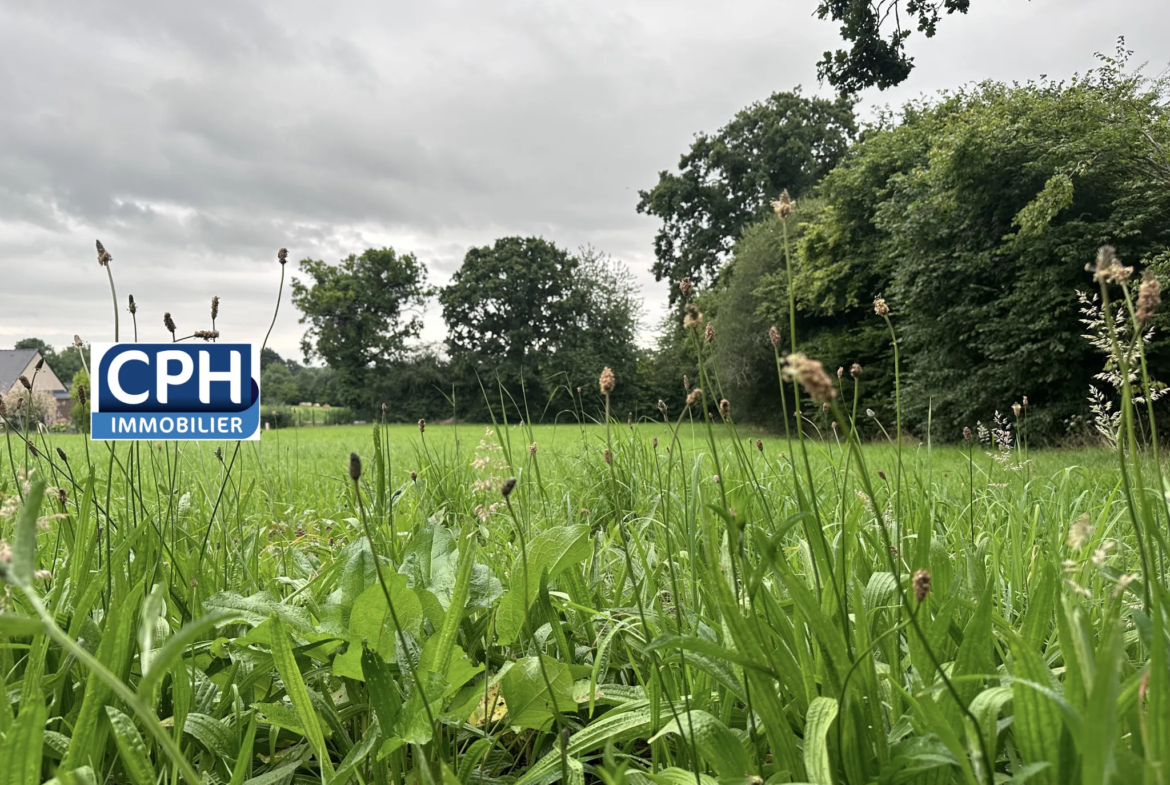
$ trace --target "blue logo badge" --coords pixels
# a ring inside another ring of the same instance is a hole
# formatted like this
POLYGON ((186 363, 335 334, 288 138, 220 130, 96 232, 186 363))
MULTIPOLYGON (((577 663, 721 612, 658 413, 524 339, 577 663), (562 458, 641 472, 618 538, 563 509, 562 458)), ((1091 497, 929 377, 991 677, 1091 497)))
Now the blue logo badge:
POLYGON ((193 344, 93 343, 91 349, 91 438, 95 440, 256 440, 260 438, 259 349, 251 344, 193 344))

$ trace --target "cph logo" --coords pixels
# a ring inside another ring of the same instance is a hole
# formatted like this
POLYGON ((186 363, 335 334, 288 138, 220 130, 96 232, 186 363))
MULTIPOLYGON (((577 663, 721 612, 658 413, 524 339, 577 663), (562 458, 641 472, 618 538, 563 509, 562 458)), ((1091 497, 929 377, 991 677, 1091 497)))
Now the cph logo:
POLYGON ((259 371, 259 350, 251 344, 188 344, 93 343, 91 361, 91 438, 97 440, 176 439, 221 440, 257 440, 260 434, 259 371))

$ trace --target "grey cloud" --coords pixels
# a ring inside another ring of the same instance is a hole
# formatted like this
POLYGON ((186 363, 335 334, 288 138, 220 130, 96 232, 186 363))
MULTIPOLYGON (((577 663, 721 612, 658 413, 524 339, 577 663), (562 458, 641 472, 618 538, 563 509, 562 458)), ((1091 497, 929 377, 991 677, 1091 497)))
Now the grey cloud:
MULTIPOLYGON (((287 244, 294 258, 335 258, 383 243, 418 254, 439 284, 454 272, 467 248, 511 233, 540 234, 573 249, 588 242, 631 264, 656 318, 666 291, 649 276, 655 222, 635 212, 638 189, 652 186, 659 170, 673 168, 695 132, 715 130, 744 105, 800 83, 816 93, 815 60, 838 43, 834 26, 812 19, 813 0, 711 4, 692 0, 574 3, 457 1, 328 3, 243 0, 180 4, 133 0, 0 5, 0 257, 0 346, 32 333, 60 343, 76 333, 109 338, 110 306, 104 278, 93 259, 93 239, 100 236, 113 253, 120 294, 133 293, 153 311, 172 311, 182 326, 199 320, 212 293, 224 297, 225 331, 264 328, 275 294, 275 249, 287 244)), ((1170 48, 1159 35, 1170 13, 1156 0, 1103 4, 1086 0, 980 0, 969 17, 946 20, 935 40, 911 39, 918 67, 909 83, 890 93, 866 95, 867 108, 980 78, 1025 79, 1045 72, 1059 77, 1091 66, 1093 50, 1111 51, 1116 34, 1128 33, 1137 59, 1166 63, 1170 48)), ((301 330, 286 292, 273 345, 295 357, 301 330)), ((427 339, 443 335, 437 308, 427 315, 427 339)))

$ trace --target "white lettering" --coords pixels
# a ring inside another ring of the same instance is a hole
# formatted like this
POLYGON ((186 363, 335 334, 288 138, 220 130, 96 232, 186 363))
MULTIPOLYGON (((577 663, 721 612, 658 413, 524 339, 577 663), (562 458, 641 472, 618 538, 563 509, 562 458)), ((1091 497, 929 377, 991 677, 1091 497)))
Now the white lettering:
POLYGON ((227 417, 220 416, 216 422, 216 428, 217 432, 224 433, 228 431, 227 417))
POLYGON ((210 366, 210 353, 206 351, 199 351, 199 399, 202 404, 210 404, 210 382, 230 382, 230 400, 237 405, 241 402, 241 354, 237 351, 230 351, 230 367, 228 371, 211 371, 210 366))
POLYGON ((107 374, 107 384, 110 391, 118 401, 130 405, 138 405, 146 402, 149 396, 148 392, 133 394, 128 393, 121 387, 119 375, 123 365, 128 362, 134 361, 149 364, 149 359, 145 352, 137 350, 121 352, 110 363, 107 374))
POLYGON ((138 422, 141 433, 153 433, 157 432, 157 421, 153 418, 140 417, 138 422))
POLYGON ((171 433, 174 429, 174 420, 170 417, 163 417, 159 422, 159 430, 163 433, 171 433))
POLYGON ((210 433, 213 432, 206 427, 207 423, 202 417, 197 419, 198 431, 200 433, 210 433))
POLYGON ((242 418, 236 417, 231 417, 231 433, 242 433, 242 418))
POLYGON ((187 418, 183 417, 179 417, 177 420, 178 428, 178 433, 184 434, 188 433, 188 422, 187 418))
POLYGON ((124 418, 119 418, 120 426, 121 433, 136 433, 136 423, 132 417, 128 417, 124 418))
POLYGON ((158 353, 157 358, 158 363, 157 376, 157 400, 162 404, 168 404, 168 387, 174 385, 181 385, 190 379, 194 370, 194 363, 189 355, 185 352, 174 350, 166 350, 158 353), (169 366, 172 361, 177 361, 180 365, 179 374, 170 374, 169 366))

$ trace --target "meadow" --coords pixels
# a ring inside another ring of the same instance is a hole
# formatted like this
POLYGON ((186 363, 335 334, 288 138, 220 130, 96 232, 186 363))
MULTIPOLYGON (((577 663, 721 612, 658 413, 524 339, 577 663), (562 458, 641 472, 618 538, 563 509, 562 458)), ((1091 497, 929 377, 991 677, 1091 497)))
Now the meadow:
POLYGON ((1026 451, 1022 441, 852 446, 846 441, 757 436, 685 411, 683 418, 633 425, 362 426, 268 431, 260 443, 89 443, 82 437, 32 433, 36 456, 15 433, 6 434, 4 523, 10 587, 0 621, 4 782, 311 782, 579 783, 850 782, 1135 781, 1146 775, 1155 728, 1152 661, 1163 626, 1144 612, 1141 570, 1115 451, 1026 451))

